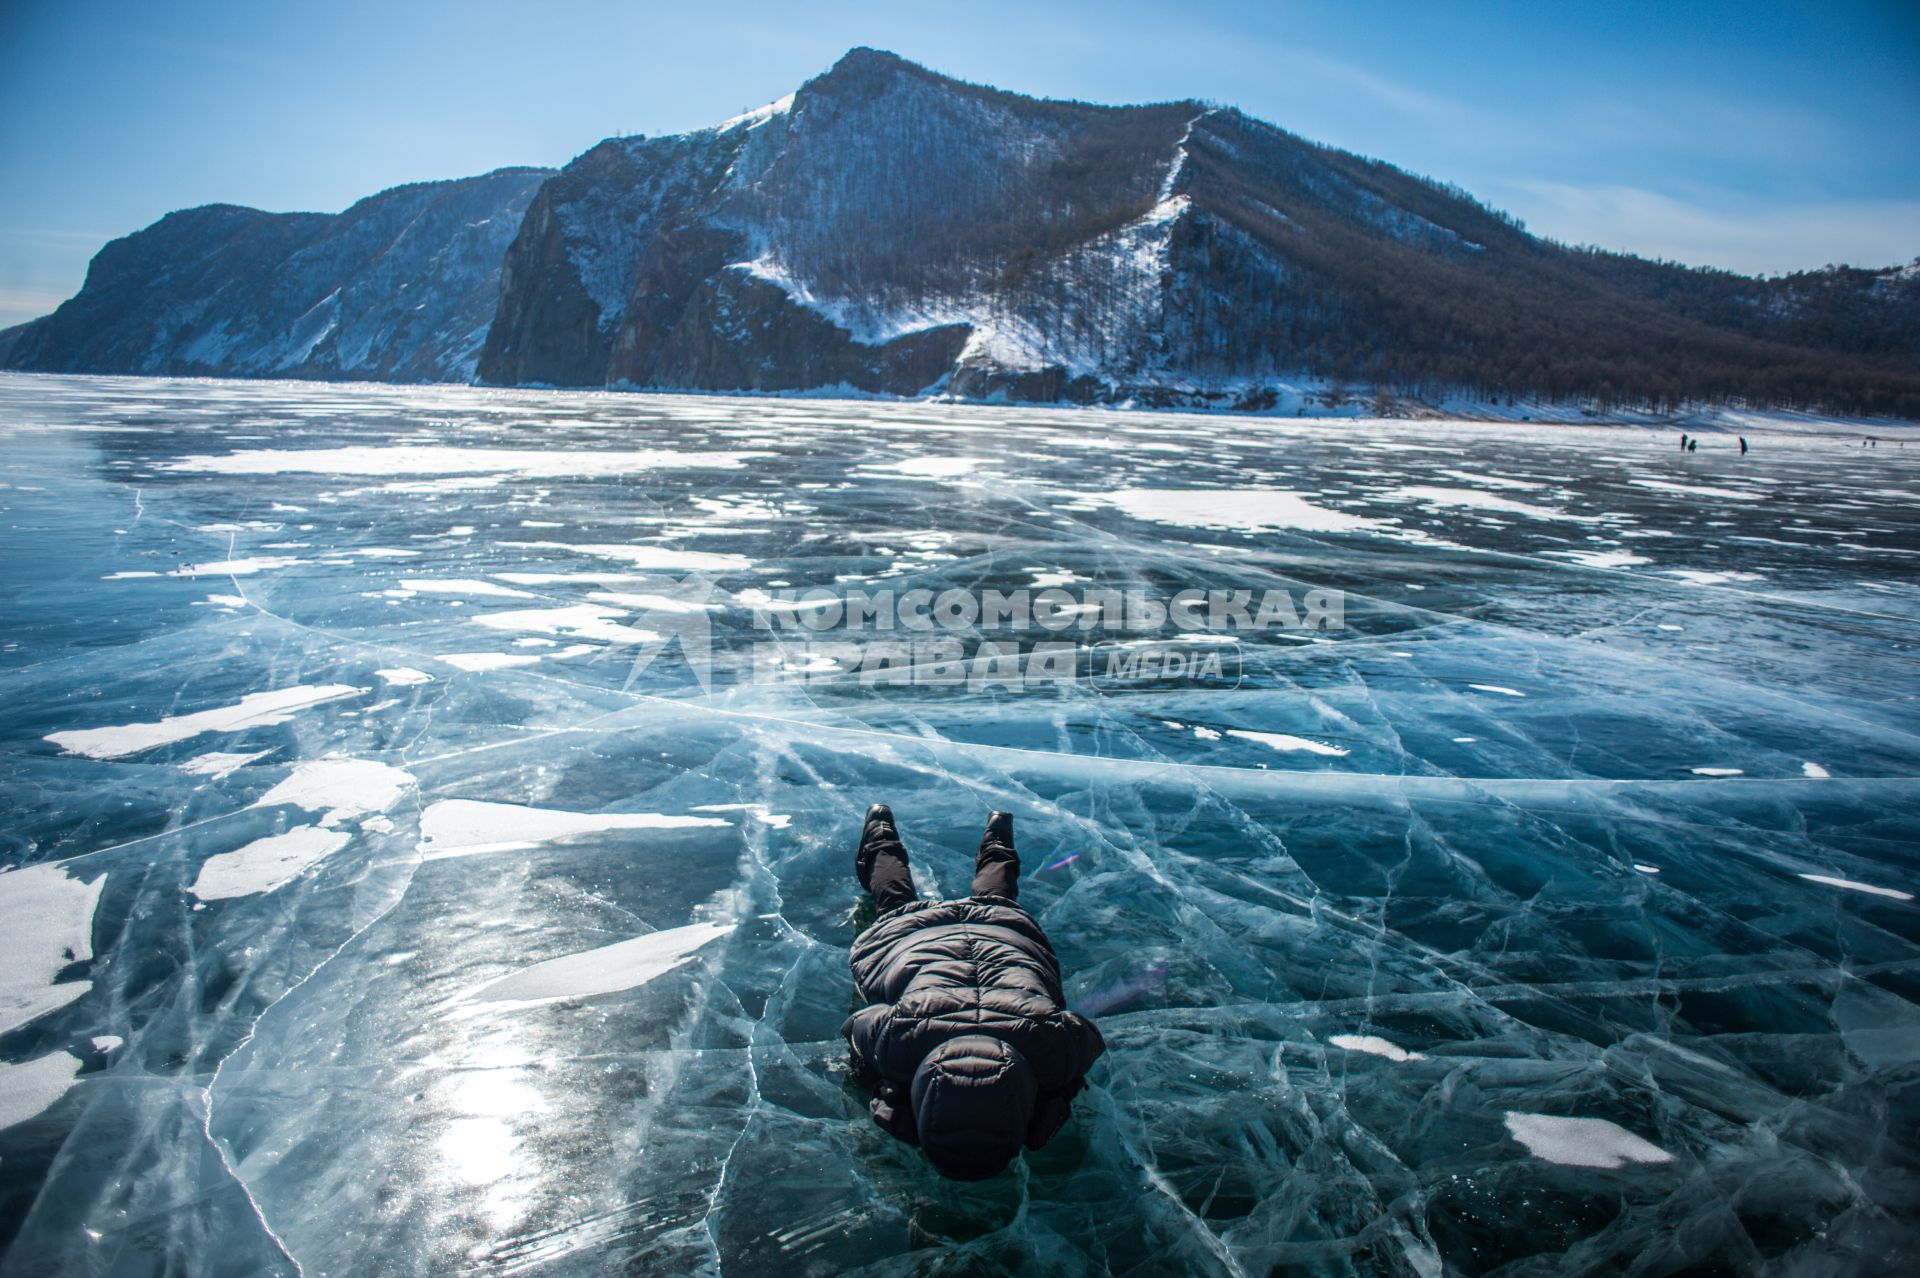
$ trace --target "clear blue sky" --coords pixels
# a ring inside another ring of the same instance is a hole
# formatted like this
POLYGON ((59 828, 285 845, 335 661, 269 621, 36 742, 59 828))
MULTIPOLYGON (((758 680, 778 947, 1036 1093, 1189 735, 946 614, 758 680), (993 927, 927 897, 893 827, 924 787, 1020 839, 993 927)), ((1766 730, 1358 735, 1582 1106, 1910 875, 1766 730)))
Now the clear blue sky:
POLYGON ((697 128, 785 94, 857 43, 890 49, 942 72, 1027 93, 1112 102, 1198 97, 1229 104, 1308 136, 1459 184, 1557 238, 1757 272, 1844 262, 1883 266, 1920 256, 1920 4, 1905 0, 1781 4, 1627 0, 1489 3, 998 3, 760 3, 587 3, 474 0, 154 3, 150 0, 0 0, 0 326, 43 313, 76 290, 96 249, 174 209, 213 201, 327 212, 401 181, 468 175, 511 164, 559 165, 609 135, 697 128))

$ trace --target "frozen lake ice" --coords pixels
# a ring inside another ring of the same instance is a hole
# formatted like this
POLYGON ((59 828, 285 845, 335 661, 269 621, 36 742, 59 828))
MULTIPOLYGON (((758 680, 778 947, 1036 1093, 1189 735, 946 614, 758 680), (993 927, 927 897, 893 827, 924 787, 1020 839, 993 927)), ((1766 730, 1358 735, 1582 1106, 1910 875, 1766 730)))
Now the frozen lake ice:
POLYGON ((1809 431, 1708 435, 1687 455, 1669 430, 1395 421, 1317 421, 716 397, 0 376, 0 934, 0 1271, 9 1274, 1194 1273, 1912 1272, 1920 1246, 1920 663, 1920 450, 1809 431), (925 891, 962 891, 985 811, 1016 812, 1031 907, 1111 1045, 1063 1136, 991 1182, 951 1184, 871 1124, 844 1071, 857 822, 873 800, 893 803, 925 891), (861 680, 821 657, 782 591, 1341 591, 1343 626, 1235 635, 1231 679, 989 686, 861 680))

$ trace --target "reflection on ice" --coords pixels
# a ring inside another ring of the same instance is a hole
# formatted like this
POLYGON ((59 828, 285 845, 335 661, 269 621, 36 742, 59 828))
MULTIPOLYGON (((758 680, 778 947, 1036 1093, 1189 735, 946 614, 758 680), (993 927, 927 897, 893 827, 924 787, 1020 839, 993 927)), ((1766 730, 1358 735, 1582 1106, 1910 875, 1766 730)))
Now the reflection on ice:
POLYGON ((535 1063, 496 1035, 484 1035, 442 1064, 429 1100, 434 1110, 448 1115, 434 1146, 445 1174, 458 1183, 484 1191, 478 1208, 493 1231, 507 1231, 520 1222, 531 1200, 529 1189, 539 1169, 523 1133, 538 1127, 548 1109, 547 1096, 536 1084, 535 1063))

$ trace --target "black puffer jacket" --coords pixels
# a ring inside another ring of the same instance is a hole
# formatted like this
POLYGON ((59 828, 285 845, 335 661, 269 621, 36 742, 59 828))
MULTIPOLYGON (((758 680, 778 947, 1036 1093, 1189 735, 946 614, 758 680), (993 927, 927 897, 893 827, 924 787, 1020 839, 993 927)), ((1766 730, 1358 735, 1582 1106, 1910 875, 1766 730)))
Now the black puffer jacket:
MULTIPOLYGON (((917 1144, 915 1113, 907 1100, 917 1072, 928 1055, 957 1039, 987 1037, 1016 1049, 1021 1074, 1031 1071, 1034 1100, 1023 1143, 1035 1150, 1048 1141, 1070 1117, 1069 1101, 1084 1085, 1084 1076, 1106 1046, 1097 1028, 1086 1018, 1065 1009, 1058 961, 1042 929, 1024 909, 1001 897, 985 896, 958 900, 919 900, 888 912, 856 939, 849 959, 855 986, 871 1003, 843 1023, 855 1082, 877 1094, 871 1108, 877 1123, 899 1138, 917 1144)), ((936 1093, 935 1104, 963 1105, 964 1089, 950 1087, 936 1093)))

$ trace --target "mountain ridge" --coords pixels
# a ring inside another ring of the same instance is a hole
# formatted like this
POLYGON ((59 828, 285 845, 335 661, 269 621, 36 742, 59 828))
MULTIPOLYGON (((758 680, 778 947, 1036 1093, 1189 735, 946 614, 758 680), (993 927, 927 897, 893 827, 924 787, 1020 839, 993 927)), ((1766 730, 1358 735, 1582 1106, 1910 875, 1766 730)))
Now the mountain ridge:
MULTIPOLYGON (((510 236, 494 228, 495 272, 471 261, 458 277, 463 323, 482 309, 473 290, 497 289, 491 318, 404 360, 395 351, 370 364, 387 379, 674 390, 821 391, 1060 402, 1271 409, 1287 384, 1316 379, 1418 400, 1552 398, 1663 408, 1727 401, 1920 417, 1920 271, 1842 269, 1763 280, 1552 243, 1457 188, 1302 138, 1230 108, 1192 100, 1119 107, 1031 97, 952 79, 886 52, 859 47, 779 101, 700 131, 606 139, 553 172, 527 192, 510 236)), ((233 371, 251 375, 348 376, 370 360, 289 359, 299 344, 258 333, 260 352, 222 368, 209 338, 170 353, 168 368, 100 367, 93 371, 233 371)), ((128 324, 109 305, 81 306, 92 343, 0 333, 0 366, 46 358, 126 364, 129 344, 100 338, 128 324)), ((380 313, 383 302, 362 290, 356 305, 380 313)), ((167 218, 96 257, 168 226, 167 218)))
POLYGON ((468 380, 497 303, 499 264, 526 204, 552 170, 515 165, 470 178, 404 184, 358 200, 340 213, 272 213, 233 204, 211 204, 169 213, 145 229, 109 243, 93 258, 82 290, 50 315, 0 333, 0 366, 42 371, 336 378, 401 381, 468 380))

